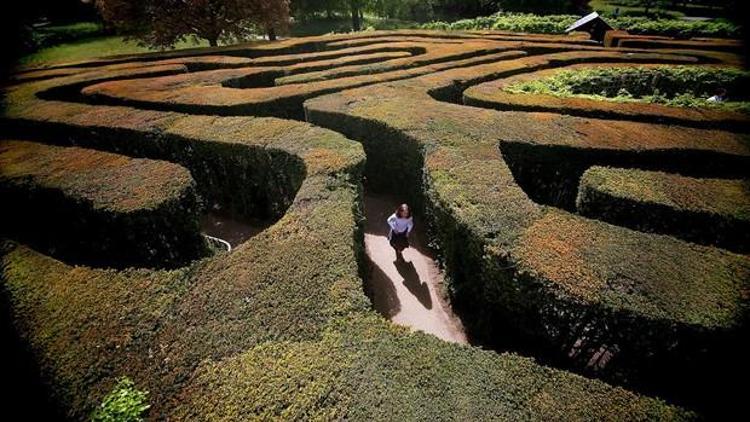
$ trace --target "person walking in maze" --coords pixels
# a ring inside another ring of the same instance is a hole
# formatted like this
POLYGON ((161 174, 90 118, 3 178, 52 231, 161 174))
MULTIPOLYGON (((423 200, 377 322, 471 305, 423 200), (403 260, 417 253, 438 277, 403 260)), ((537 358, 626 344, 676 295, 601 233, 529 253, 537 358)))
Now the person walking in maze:
POLYGON ((390 244, 395 250, 397 260, 403 261, 403 257, 402 253, 404 249, 409 247, 409 242, 408 237, 414 227, 413 220, 409 206, 406 204, 401 204, 392 215, 388 217, 387 222, 390 228, 389 235, 388 235, 390 244))

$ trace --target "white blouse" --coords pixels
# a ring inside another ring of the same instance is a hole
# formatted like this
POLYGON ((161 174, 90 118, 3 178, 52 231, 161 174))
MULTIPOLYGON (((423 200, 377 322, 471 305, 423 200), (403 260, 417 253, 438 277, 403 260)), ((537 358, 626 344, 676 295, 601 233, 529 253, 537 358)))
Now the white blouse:
POLYGON ((388 217, 387 222, 390 227, 392 232, 399 233, 405 233, 409 234, 413 228, 413 217, 403 218, 397 217, 395 213, 388 217))

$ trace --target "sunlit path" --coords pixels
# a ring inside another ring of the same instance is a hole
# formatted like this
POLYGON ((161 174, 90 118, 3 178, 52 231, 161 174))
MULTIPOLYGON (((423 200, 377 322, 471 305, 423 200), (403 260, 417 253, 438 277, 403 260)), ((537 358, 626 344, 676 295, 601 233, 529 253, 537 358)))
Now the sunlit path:
POLYGON ((412 246, 403 252, 404 262, 396 261, 394 251, 389 244, 387 236, 388 230, 386 219, 393 211, 398 201, 390 197, 369 195, 365 199, 365 210, 367 218, 365 240, 370 269, 368 289, 371 295, 375 308, 382 314, 397 324, 406 326, 432 334, 444 340, 460 343, 467 342, 462 324, 442 297, 443 277, 432 255, 425 245, 423 229, 418 220, 410 240, 412 246))

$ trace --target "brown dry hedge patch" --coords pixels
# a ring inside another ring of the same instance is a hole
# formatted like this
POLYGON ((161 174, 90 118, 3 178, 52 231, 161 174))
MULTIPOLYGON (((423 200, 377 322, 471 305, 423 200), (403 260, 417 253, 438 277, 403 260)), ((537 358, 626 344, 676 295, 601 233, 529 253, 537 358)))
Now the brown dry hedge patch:
POLYGON ((699 179, 661 172, 600 167, 592 167, 582 176, 576 204, 579 211, 584 215, 640 230, 670 234, 695 242, 717 246, 745 253, 750 243, 750 186, 746 180, 736 179, 699 179))

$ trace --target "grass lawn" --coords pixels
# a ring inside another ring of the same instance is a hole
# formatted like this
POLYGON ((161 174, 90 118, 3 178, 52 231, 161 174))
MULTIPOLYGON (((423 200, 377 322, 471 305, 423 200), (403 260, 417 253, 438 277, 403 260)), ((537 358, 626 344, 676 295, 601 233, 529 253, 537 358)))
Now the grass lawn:
MULTIPOLYGON (((54 63, 73 62, 105 56, 150 52, 159 50, 140 46, 134 41, 127 41, 121 36, 92 36, 94 30, 102 28, 90 23, 80 23, 65 26, 49 27, 39 31, 43 36, 49 33, 65 33, 69 38, 73 38, 76 34, 80 34, 77 40, 65 42, 60 44, 43 48, 22 58, 19 65, 36 67, 54 63)), ((348 32, 351 30, 351 19, 346 17, 336 17, 332 19, 321 19, 295 23, 290 30, 290 36, 296 37, 348 32)), ((412 22, 364 16, 363 29, 398 29, 415 27, 416 23, 412 22)), ((190 41, 178 43, 174 49, 205 47, 209 44, 204 40, 197 43, 190 41)))
MULTIPOLYGON (((24 66, 41 66, 53 63, 72 62, 110 55, 142 53, 156 50, 140 46, 134 41, 127 41, 121 36, 101 36, 103 37, 88 38, 76 41, 42 49, 21 59, 19 63, 24 66)), ((175 48, 191 48, 201 46, 208 46, 208 42, 202 41, 196 44, 192 42, 183 42, 176 45, 175 48)))

